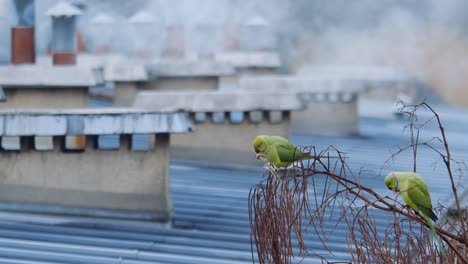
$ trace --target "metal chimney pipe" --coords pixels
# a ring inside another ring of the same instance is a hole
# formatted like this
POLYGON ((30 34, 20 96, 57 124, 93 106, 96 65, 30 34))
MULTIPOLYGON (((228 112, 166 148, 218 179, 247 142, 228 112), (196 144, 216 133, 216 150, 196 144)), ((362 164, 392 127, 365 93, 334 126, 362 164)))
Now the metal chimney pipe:
POLYGON ((60 2, 52 7, 46 14, 52 18, 52 49, 53 65, 72 65, 76 64, 77 44, 77 16, 82 14, 81 10, 74 6, 68 2, 60 2))

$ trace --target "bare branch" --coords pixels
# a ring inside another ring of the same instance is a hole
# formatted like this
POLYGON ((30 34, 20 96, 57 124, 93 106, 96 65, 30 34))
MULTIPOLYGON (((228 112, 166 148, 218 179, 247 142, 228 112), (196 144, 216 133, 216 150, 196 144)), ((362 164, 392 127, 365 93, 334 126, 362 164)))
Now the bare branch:
POLYGON ((452 162, 458 165, 457 171, 461 171, 465 163, 456 161, 451 157, 444 129, 438 116, 430 106, 423 102, 416 106, 402 106, 401 111, 409 116, 410 124, 406 127, 411 133, 411 142, 408 146, 400 147, 384 164, 394 161, 397 156, 407 150, 411 150, 414 161, 412 170, 417 171, 416 155, 423 149, 436 153, 445 165, 451 182, 453 194, 457 204, 457 216, 434 227, 443 242, 443 254, 434 243, 425 220, 392 197, 382 196, 359 181, 362 168, 356 175, 346 162, 343 152, 332 146, 318 153, 314 147, 301 147, 301 152, 311 152, 319 156, 334 156, 338 159, 325 158, 308 160, 297 163, 290 169, 281 171, 276 175, 270 172, 265 179, 251 189, 249 196, 249 205, 252 245, 252 254, 255 250, 260 263, 290 263, 293 257, 299 256, 304 258, 312 256, 318 257, 325 263, 332 263, 327 260, 334 254, 328 245, 329 238, 333 235, 335 227, 344 222, 348 228, 347 241, 351 262, 366 263, 438 263, 465 263, 468 259, 468 237, 466 217, 466 209, 460 207, 457 194, 457 190, 452 171, 452 162), (429 140, 421 142, 420 131, 433 120, 438 123, 441 135, 433 137, 429 140), (305 236, 312 232, 329 253, 317 252, 307 246, 305 236), (375 214, 379 211, 394 217, 389 223, 376 223, 375 214), (420 109, 427 109, 433 113, 434 117, 420 121, 416 113, 420 109), (433 144, 443 144, 443 151, 433 144), (299 248, 299 254, 294 254, 294 247, 299 248))

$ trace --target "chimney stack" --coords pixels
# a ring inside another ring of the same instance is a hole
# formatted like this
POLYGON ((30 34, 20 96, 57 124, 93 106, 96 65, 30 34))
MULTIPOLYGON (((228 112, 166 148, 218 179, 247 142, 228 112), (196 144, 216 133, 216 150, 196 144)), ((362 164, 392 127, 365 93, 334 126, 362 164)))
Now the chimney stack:
POLYGON ((190 28, 189 35, 190 39, 188 41, 190 51, 194 52, 199 60, 213 60, 214 54, 217 50, 218 38, 219 27, 214 22, 210 21, 203 21, 195 24, 190 28))
POLYGON ((167 26, 167 30, 166 45, 164 55, 169 58, 183 58, 185 55, 185 39, 184 34, 185 36, 184 28, 183 24, 174 23, 167 26))
POLYGON ((81 10, 68 2, 59 2, 46 12, 52 19, 52 47, 53 65, 72 65, 76 64, 77 44, 77 16, 82 14, 81 10))
POLYGON ((15 20, 12 26, 11 31, 11 63, 14 64, 31 63, 35 63, 35 54, 34 31, 34 0, 13 0, 13 6, 14 8, 13 13, 15 16, 15 20))
POLYGON ((116 43, 115 45, 116 39, 115 35, 116 27, 115 25, 116 21, 112 16, 104 13, 99 13, 90 20, 91 24, 91 29, 90 29, 92 36, 92 42, 93 44, 92 51, 97 54, 104 54, 112 52, 110 51, 115 51, 116 43))
POLYGON ((162 23, 159 19, 147 11, 142 10, 132 15, 128 20, 128 26, 127 37, 131 39, 130 44, 130 51, 131 55, 140 59, 149 59, 160 56, 163 36, 160 28, 162 23))
POLYGON ((244 49, 250 51, 273 51, 276 47, 276 37, 270 23, 264 17, 257 15, 247 20, 243 25, 242 32, 241 44, 244 49))
POLYGON ((223 24, 222 41, 222 49, 225 51, 233 51, 238 49, 239 48, 238 37, 239 34, 238 29, 238 25, 233 21, 226 21, 224 25, 223 24))

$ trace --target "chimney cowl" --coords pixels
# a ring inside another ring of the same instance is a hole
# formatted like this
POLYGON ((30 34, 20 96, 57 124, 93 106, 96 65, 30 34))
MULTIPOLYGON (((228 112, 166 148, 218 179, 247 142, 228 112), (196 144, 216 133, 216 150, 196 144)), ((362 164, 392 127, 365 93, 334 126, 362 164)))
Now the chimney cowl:
POLYGON ((143 10, 136 13, 128 19, 128 22, 131 23, 153 23, 157 22, 157 21, 156 17, 151 14, 143 10))
POLYGON ((68 17, 82 15, 83 13, 81 10, 68 2, 59 2, 47 11, 46 14, 48 16, 55 17, 59 17, 63 16, 68 17))
POLYGON ((94 16, 94 17, 90 19, 90 22, 93 24, 110 24, 115 23, 115 20, 113 16, 104 13, 100 13, 94 16))

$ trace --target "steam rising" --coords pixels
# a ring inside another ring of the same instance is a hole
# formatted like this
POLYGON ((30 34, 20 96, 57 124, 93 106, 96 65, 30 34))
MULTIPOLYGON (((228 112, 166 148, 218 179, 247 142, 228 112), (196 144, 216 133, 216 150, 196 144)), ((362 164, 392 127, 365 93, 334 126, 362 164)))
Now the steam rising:
POLYGON ((315 18, 304 20, 303 25, 307 25, 312 29, 302 36, 296 53, 291 54, 293 58, 290 63, 291 69, 295 70, 305 64, 318 64, 377 65, 390 66, 405 70, 410 74, 426 82, 448 101, 460 105, 468 106, 466 99, 468 92, 465 88, 465 80, 468 75, 468 53, 466 37, 466 29, 468 25, 468 2, 460 0, 440 1, 349 1, 351 4, 336 0, 324 5, 317 4, 315 0, 310 6, 316 5, 322 12, 315 11, 315 18))
MULTIPOLYGON (((109 51, 157 57, 162 54, 167 40, 175 37, 168 38, 168 26, 173 25, 182 26, 174 31, 183 31, 185 58, 190 52, 207 54, 225 49, 254 49, 272 42, 271 48, 278 51, 288 68, 283 71, 296 72, 302 65, 313 64, 327 64, 371 66, 388 66, 403 70, 427 83, 448 101, 460 105, 468 106, 468 89, 465 89, 465 79, 468 74, 468 51, 466 37, 468 26, 468 2, 464 0, 361 0, 357 1, 339 0, 254 0, 250 1, 236 0, 104 0, 100 1, 88 1, 87 18, 89 28, 82 29, 87 35, 87 41, 93 45, 111 46, 109 51), (260 17, 269 23, 270 30, 275 34, 272 41, 269 34, 252 34, 256 37, 249 40, 238 26, 255 17, 260 17), (154 17, 156 22, 145 25, 129 25, 128 19, 142 11, 146 12, 154 17), (97 26, 89 22, 99 14, 110 16, 114 22, 97 26), (226 41, 226 35, 234 36, 238 38, 226 41)), ((37 27, 40 36, 46 36, 41 26, 37 27)), ((46 49, 40 46, 41 54, 46 49)), ((35 10, 40 13, 44 10, 35 10)))

